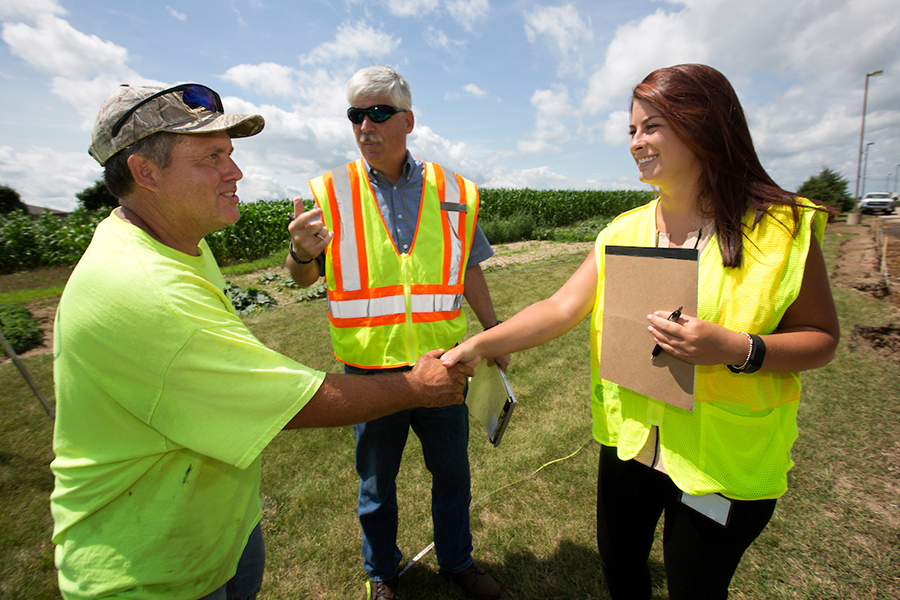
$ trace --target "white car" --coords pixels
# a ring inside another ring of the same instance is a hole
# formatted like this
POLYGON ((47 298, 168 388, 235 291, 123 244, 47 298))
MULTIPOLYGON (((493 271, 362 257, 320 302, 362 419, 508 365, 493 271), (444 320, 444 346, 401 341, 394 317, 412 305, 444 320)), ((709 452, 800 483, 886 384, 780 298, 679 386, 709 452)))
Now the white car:
POLYGON ((896 198, 892 196, 889 192, 869 192, 859 202, 859 209, 861 213, 869 213, 882 212, 886 214, 890 214, 894 212, 896 202, 896 198))

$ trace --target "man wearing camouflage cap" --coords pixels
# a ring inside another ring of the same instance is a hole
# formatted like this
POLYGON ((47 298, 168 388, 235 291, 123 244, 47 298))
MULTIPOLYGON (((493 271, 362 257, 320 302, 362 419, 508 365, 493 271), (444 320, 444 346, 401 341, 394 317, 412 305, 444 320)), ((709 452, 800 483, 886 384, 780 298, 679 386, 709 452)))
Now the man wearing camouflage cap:
POLYGON ((246 600, 255 597, 261 586, 264 562, 259 491, 261 451, 281 429, 352 424, 408 408, 462 403, 462 388, 472 369, 445 370, 434 351, 420 358, 412 372, 373 383, 360 377, 319 373, 263 346, 242 323, 224 292, 225 283, 203 236, 239 220, 237 185, 243 174, 232 159, 232 138, 252 136, 264 129, 262 116, 225 114, 218 94, 203 85, 188 84, 167 88, 122 86, 105 101, 96 120, 89 152, 104 168, 105 182, 121 205, 97 227, 92 242, 72 274, 60 301, 54 335, 54 372, 57 400, 51 505, 60 589, 65 599, 109 598, 246 600))

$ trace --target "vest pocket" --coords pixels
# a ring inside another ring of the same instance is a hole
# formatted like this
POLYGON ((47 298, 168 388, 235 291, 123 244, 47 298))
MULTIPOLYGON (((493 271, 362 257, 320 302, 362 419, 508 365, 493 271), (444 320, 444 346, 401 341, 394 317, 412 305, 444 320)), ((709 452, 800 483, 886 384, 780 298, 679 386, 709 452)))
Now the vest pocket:
POLYGON ((736 414, 722 409, 711 403, 702 403, 699 414, 699 424, 696 462, 698 469, 720 483, 726 496, 742 499, 752 499, 778 497, 786 488, 786 473, 792 464, 790 456, 790 448, 796 435, 792 435, 784 430, 784 425, 795 423, 793 418, 786 419, 782 408, 751 414, 736 414))

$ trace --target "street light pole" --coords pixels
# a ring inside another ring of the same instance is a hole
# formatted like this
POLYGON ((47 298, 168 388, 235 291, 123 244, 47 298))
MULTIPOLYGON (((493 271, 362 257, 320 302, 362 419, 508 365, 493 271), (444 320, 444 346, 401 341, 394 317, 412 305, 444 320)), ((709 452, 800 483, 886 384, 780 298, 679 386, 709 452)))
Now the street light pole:
POLYGON ((860 169, 863 152, 863 145, 867 99, 868 81, 870 77, 879 76, 883 74, 883 70, 878 70, 867 74, 866 75, 864 93, 864 99, 861 130, 857 172, 856 189, 856 199, 858 203, 860 197, 859 193, 860 169))
POLYGON ((898 180, 898 175, 900 175, 900 164, 898 164, 895 169, 895 178, 894 189, 893 191, 895 195, 897 192, 898 185, 897 178, 898 180))
POLYGON ((867 162, 868 156, 869 146, 874 145, 874 142, 868 142, 865 147, 865 157, 863 169, 862 181, 863 183, 862 187, 862 191, 863 197, 865 194, 866 180, 867 162))

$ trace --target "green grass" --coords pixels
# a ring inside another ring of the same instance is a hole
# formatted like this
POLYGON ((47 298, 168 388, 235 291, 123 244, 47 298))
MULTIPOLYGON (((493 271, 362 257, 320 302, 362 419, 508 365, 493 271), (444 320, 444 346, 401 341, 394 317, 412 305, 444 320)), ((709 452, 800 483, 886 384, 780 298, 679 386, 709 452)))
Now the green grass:
MULTIPOLYGON (((855 324, 880 325, 891 321, 886 304, 846 290, 835 289, 844 339, 832 364, 805 374, 799 439, 794 448, 789 493, 780 500, 772 522, 746 554, 732 584, 731 598, 743 600, 900 598, 900 439, 896 433, 900 415, 900 366, 885 359, 853 351, 847 341, 855 324)), ((504 585, 511 599, 595 600, 608 598, 599 568, 595 539, 595 492, 598 449, 590 434, 588 340, 586 321, 570 333, 543 346, 513 356, 508 375, 520 402, 500 448, 493 448, 474 421, 469 445, 474 506, 471 515, 476 559, 504 585)), ((350 427, 282 433, 264 452, 263 493, 268 565, 261 600, 296 598, 341 599, 363 598, 365 579, 359 552, 360 535, 355 513, 357 480, 353 467, 353 432, 350 427)), ((12 364, 0 365, 0 432, 0 500, 7 516, 0 534, 0 598, 57 598, 50 540, 52 526, 49 511, 52 422, 12 364)), ((245 319, 253 331, 267 344, 315 368, 339 372, 331 351, 324 302, 315 301, 257 313, 245 319)), ((429 481, 416 437, 411 434, 398 481, 401 515, 399 541, 406 562, 431 542, 429 481)), ((501 318, 556 290, 581 261, 556 259, 554 263, 492 270, 486 275, 501 318)), ((417 562, 400 580, 404 598, 462 600, 463 594, 440 579, 433 550, 417 562)), ((52 396, 52 361, 45 355, 24 362, 47 396, 52 396)), ((657 539, 651 557, 655 598, 666 598, 661 546, 657 539)), ((825 254, 834 265, 839 237, 826 235, 825 254)))

